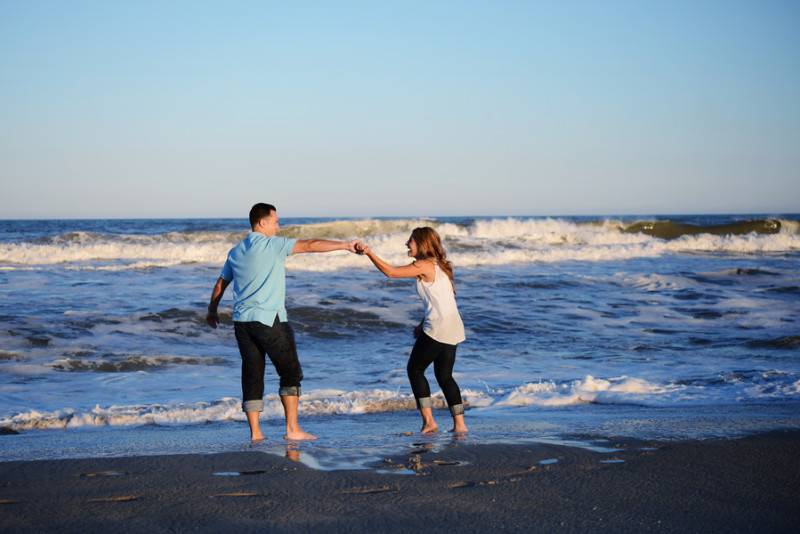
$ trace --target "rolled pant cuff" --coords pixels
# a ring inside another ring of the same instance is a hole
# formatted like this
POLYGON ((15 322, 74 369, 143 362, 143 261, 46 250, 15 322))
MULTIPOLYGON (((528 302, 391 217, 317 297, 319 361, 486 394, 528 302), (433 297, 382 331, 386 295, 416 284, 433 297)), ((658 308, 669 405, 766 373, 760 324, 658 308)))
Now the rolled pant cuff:
POLYGON ((453 416, 459 415, 463 415, 464 411, 464 405, 462 404, 457 404, 449 407, 450 411, 453 416))
POLYGON ((417 407, 418 409, 425 408, 432 408, 432 401, 431 397, 421 397, 423 398, 418 398, 416 399, 417 407))
POLYGON ((243 401, 242 406, 242 410, 245 412, 262 412, 264 407, 264 403, 263 399, 257 399, 253 400, 247 400, 243 401))
POLYGON ((285 387, 281 387, 279 390, 279 396, 300 396, 301 390, 300 386, 289 386, 285 387))

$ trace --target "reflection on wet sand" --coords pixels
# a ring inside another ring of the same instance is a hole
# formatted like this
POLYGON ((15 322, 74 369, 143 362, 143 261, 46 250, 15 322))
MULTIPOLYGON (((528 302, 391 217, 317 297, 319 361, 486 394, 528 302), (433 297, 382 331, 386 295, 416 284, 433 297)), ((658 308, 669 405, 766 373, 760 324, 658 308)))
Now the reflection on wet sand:
POLYGON ((285 458, 291 461, 296 462, 301 462, 301 456, 299 448, 296 443, 290 443, 292 442, 286 444, 285 451, 285 458))
POLYGON ((392 434, 392 438, 378 445, 358 445, 333 439, 327 439, 321 442, 304 442, 287 441, 282 443, 266 440, 262 442, 250 443, 249 447, 272 455, 281 456, 293 462, 300 463, 316 470, 330 471, 339 470, 375 470, 380 472, 400 474, 423 474, 434 465, 461 465, 460 462, 450 462, 439 460, 432 462, 423 461, 423 455, 430 453, 438 453, 456 447, 470 443, 467 435, 447 433, 432 435, 425 435, 412 433, 392 434))

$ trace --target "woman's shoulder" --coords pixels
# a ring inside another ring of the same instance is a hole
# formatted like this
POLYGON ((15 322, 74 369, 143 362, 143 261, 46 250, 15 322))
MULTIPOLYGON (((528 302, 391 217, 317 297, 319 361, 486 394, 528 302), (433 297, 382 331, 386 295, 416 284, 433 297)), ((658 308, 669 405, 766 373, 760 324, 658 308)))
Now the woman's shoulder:
POLYGON ((416 259, 413 263, 418 267, 425 270, 429 270, 432 272, 437 264, 436 260, 432 258, 426 258, 422 259, 416 259))
POLYGON ((413 262, 417 267, 423 271, 423 275, 427 278, 431 278, 431 280, 424 280, 429 282, 433 279, 435 275, 435 271, 436 263, 435 259, 429 258, 425 258, 423 259, 417 259, 413 262))

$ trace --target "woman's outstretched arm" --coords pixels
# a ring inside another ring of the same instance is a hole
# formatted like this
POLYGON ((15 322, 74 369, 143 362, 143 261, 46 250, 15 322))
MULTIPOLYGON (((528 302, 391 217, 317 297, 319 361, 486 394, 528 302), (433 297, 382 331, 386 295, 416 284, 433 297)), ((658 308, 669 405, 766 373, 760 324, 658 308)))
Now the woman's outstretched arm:
POLYGON ((376 254, 365 244, 359 242, 356 246, 356 250, 365 255, 370 259, 377 269, 381 271, 386 276, 390 278, 414 278, 421 277, 428 279, 433 277, 433 267, 431 262, 424 260, 416 261, 404 266, 392 266, 386 262, 376 254))

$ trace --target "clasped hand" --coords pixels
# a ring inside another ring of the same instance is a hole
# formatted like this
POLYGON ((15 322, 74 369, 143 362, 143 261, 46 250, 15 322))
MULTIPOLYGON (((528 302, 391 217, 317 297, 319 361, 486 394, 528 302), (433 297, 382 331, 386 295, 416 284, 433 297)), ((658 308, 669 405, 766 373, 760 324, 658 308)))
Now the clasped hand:
POLYGON ((370 250, 368 245, 367 245, 363 242, 359 240, 355 241, 354 242, 354 250, 353 250, 356 254, 363 255, 369 253, 370 250))

